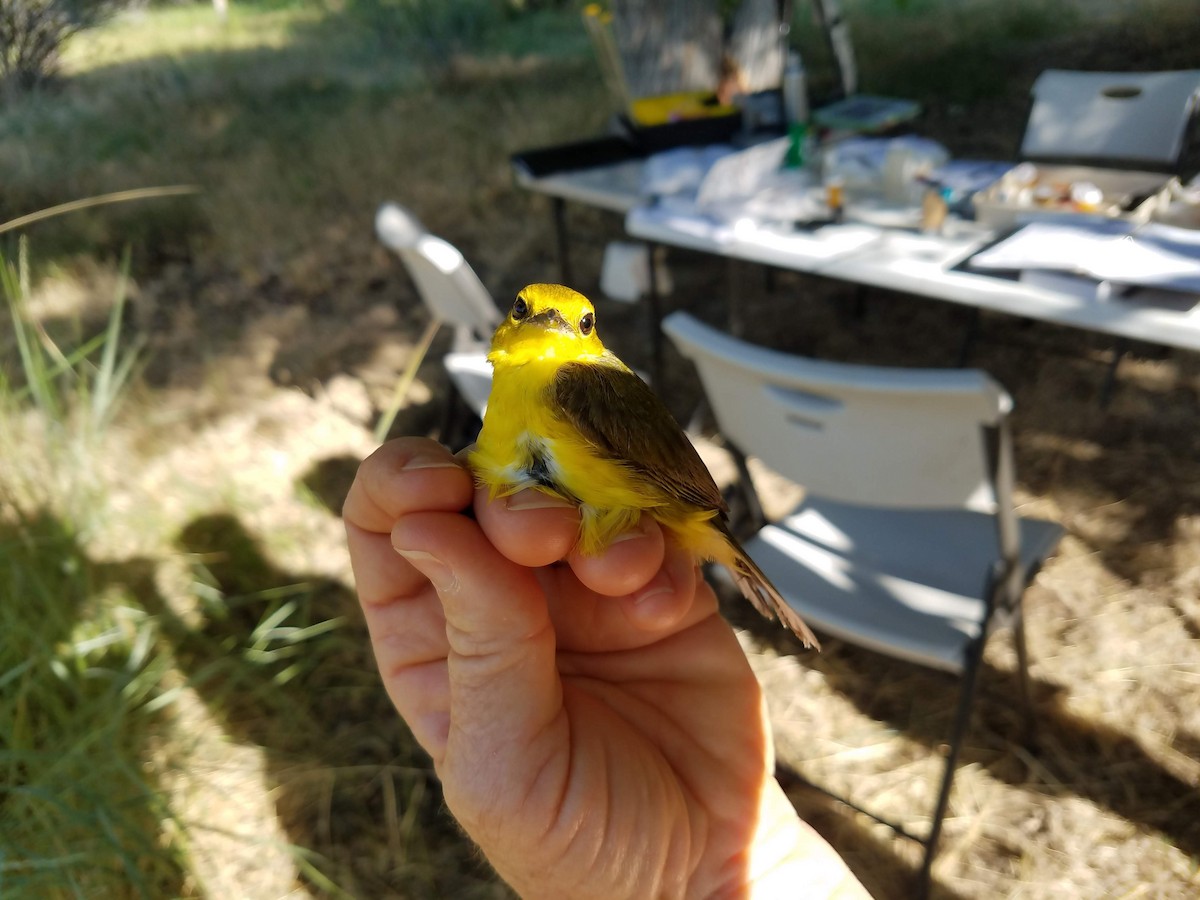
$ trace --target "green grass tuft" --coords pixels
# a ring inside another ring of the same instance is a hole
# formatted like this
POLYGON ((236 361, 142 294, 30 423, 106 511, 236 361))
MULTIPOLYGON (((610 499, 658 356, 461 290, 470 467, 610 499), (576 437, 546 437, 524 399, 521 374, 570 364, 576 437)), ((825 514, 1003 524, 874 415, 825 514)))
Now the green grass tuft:
POLYGON ((126 281, 122 278, 104 331, 76 347, 61 348, 29 312, 30 268, 23 240, 16 265, 0 258, 0 279, 20 360, 20 375, 0 378, 0 428, 5 466, 0 475, 0 670, 0 892, 3 896, 156 897, 180 894, 186 874, 182 848, 163 829, 171 817, 146 762, 165 713, 160 699, 171 662, 157 647, 157 628, 109 567, 90 559, 85 544, 107 501, 95 482, 92 464, 135 371, 138 349, 121 340, 126 281))
POLYGON ((126 594, 106 590, 104 570, 89 559, 70 525, 46 512, 15 516, 0 525, 0 634, 0 757, 0 896, 156 897, 178 896, 187 871, 182 847, 167 838, 162 825, 172 817, 146 764, 156 734, 163 726, 165 713, 149 711, 161 693, 170 662, 156 648, 155 625, 126 594))

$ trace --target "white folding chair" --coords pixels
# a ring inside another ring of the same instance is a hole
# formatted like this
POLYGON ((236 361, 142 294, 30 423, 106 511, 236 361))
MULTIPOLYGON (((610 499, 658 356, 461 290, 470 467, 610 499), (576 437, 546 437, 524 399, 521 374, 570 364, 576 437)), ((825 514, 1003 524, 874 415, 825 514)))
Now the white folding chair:
MULTIPOLYGON (((459 251, 447 241, 430 233, 411 211, 395 203, 385 203, 378 210, 375 222, 377 234, 382 243, 400 257, 431 317, 430 329, 435 330, 445 323, 454 327, 452 349, 443 362, 460 398, 474 414, 482 418, 490 389, 491 371, 486 359, 492 333, 503 317, 489 292, 459 251)), ((455 413, 456 395, 449 394, 444 431, 449 429, 455 413)), ((432 330, 426 337, 432 339, 432 330)))
MULTIPOLYGON (((1200 69, 1153 72, 1080 71, 1051 69, 1042 72, 1031 87, 1032 102, 1019 154, 1022 159, 1043 163, 1082 165, 1189 176, 1200 167, 1200 69)), ((1118 338, 1100 393, 1100 404, 1107 405, 1115 387, 1118 368, 1127 348, 1127 340, 1118 338)), ((965 359, 973 338, 973 326, 961 353, 965 359)))
POLYGON ((443 357, 443 364, 450 378, 466 405, 482 419, 490 396, 493 370, 484 353, 470 351, 466 352, 450 352, 443 357))
POLYGON ((733 449, 758 529, 743 545, 796 611, 815 629, 884 654, 961 675, 960 699, 929 831, 923 838, 866 810, 859 810, 926 846, 919 887, 925 893, 960 748, 969 718, 984 643, 998 613, 1012 622, 1027 715, 1031 715, 1020 601, 1025 588, 1057 543, 1063 530, 1055 523, 1016 516, 1013 506, 1014 465, 1008 419, 1012 399, 986 373, 976 370, 897 369, 812 360, 750 345, 678 312, 665 319, 664 331, 695 365, 720 430, 733 449), (765 524, 745 462, 748 453, 805 489, 804 500, 785 518, 765 524))
POLYGON ((1200 108, 1200 70, 1153 72, 1091 72, 1049 69, 1041 73, 1031 89, 1033 102, 1019 153, 1023 159, 1047 161, 1085 161, 1128 168, 1175 171, 1185 150, 1189 124, 1200 108))

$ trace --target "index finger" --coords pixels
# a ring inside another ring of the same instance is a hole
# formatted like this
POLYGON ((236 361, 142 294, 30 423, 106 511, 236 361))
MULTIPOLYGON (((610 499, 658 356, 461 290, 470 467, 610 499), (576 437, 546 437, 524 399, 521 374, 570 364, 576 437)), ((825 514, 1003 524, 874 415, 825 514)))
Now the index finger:
POLYGON ((474 485, 470 475, 448 450, 432 441, 421 438, 400 438, 383 445, 361 464, 343 507, 343 517, 358 596, 363 605, 376 605, 410 595, 425 583, 425 578, 393 550, 391 532, 396 523, 406 515, 418 512, 455 512, 463 510, 470 502, 474 485))
POLYGON ((343 506, 343 519, 348 524, 371 533, 389 534, 396 521, 404 514, 417 511, 458 511, 467 508, 473 497, 473 480, 461 462, 444 447, 427 438, 405 437, 386 442, 361 463, 343 506))

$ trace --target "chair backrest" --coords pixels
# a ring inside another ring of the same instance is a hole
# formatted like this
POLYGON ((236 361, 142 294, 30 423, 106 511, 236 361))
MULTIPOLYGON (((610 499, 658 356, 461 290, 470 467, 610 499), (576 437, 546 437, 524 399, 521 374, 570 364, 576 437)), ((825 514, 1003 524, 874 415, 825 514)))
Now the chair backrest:
POLYGON ((1083 72, 1051 69, 1043 72, 1032 86, 1033 103, 1020 151, 1022 158, 1047 160, 1064 159, 1076 162, 1087 160, 1171 169, 1178 163, 1183 153, 1190 120, 1200 106, 1200 70, 1157 72, 1083 72))
POLYGON ((488 341, 502 316, 489 292, 459 251, 446 241, 429 233, 415 215, 398 204, 386 203, 378 210, 376 217, 376 231, 381 242, 399 256, 410 274, 422 300, 436 320, 456 326, 460 331, 468 332, 478 341, 488 341))
POLYGON ((1011 509, 1009 473, 996 471, 1007 414, 1012 400, 984 371, 904 369, 813 360, 747 344, 678 311, 665 319, 663 327, 683 354, 694 362, 722 434, 746 454, 756 456, 780 474, 819 496, 851 503, 908 508, 968 508, 986 512, 1011 509))

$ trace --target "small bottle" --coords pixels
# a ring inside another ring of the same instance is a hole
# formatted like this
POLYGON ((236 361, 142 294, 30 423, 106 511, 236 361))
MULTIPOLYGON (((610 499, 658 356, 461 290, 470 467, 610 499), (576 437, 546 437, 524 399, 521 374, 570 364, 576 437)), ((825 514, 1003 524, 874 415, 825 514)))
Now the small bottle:
POLYGON ((834 175, 825 179, 826 202, 828 207, 831 220, 835 223, 844 222, 845 210, 844 179, 840 176, 834 175))
POLYGON ((927 234, 941 234, 947 217, 949 209, 946 194, 944 190, 935 185, 930 185, 926 188, 922 203, 921 226, 920 230, 927 234))

